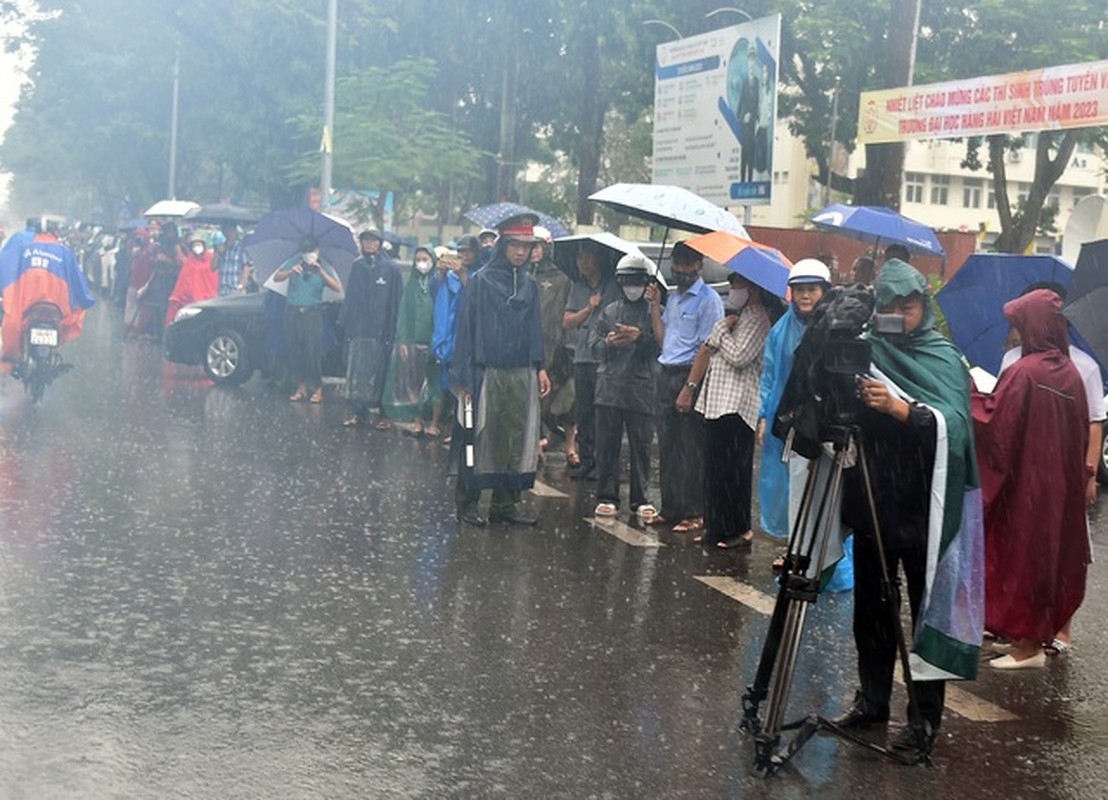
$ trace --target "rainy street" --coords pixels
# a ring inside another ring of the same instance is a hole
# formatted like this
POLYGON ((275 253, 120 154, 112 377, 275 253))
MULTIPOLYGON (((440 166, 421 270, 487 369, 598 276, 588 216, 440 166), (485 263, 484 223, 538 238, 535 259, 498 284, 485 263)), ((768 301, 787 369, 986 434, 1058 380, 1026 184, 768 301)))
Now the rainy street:
MULTIPOLYGON (((814 737, 779 775, 752 776, 753 746, 739 726, 742 690, 753 676, 775 591, 769 564, 778 547, 760 535, 751 554, 704 553, 687 538, 626 525, 590 523, 591 486, 570 482, 553 456, 522 508, 542 518, 538 528, 458 528, 443 445, 376 430, 342 428, 343 403, 329 386, 324 405, 291 404, 257 376, 238 390, 215 389, 199 370, 164 363, 157 343, 124 338, 120 315, 102 302, 89 312, 84 337, 64 349, 75 369, 52 386, 37 409, 12 379, 0 388, 0 797, 203 797, 808 798, 1091 798, 1108 796, 1108 638, 1102 610, 1108 597, 1103 559, 1091 567, 1086 600, 1074 623, 1075 648, 1038 670, 982 675, 976 682, 950 687, 933 769, 897 766, 833 737, 814 737)), ((790 717, 844 712, 854 689, 850 595, 822 598, 809 615, 790 704, 790 717)), ((1108 546, 1104 497, 1094 515, 1093 542, 1108 546)), ((903 720, 904 691, 896 689, 894 719, 903 720)))

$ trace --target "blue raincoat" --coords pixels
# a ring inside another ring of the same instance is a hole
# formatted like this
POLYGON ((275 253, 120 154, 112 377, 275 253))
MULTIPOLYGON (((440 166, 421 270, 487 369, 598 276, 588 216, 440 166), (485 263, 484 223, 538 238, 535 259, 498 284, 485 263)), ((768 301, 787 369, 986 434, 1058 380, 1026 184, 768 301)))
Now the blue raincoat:
POLYGON ((796 313, 791 303, 786 312, 771 329, 766 341, 760 389, 761 403, 757 419, 767 421, 760 470, 759 497, 761 527, 771 536, 786 539, 789 535, 789 466, 781 461, 785 443, 772 433, 773 421, 793 364, 794 353, 807 327, 807 321, 796 313))

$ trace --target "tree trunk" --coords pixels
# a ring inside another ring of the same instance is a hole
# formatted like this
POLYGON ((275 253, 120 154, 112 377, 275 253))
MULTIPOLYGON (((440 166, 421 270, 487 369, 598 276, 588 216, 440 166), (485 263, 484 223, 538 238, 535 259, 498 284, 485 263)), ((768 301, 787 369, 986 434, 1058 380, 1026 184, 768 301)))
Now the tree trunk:
POLYGON ((1050 154, 1055 145, 1056 132, 1042 131, 1038 134, 1034 175, 1026 201, 1013 213, 1008 195, 1005 159, 1006 148, 1003 136, 989 136, 990 163, 1002 231, 993 245, 998 252, 1015 253, 1025 252, 1033 245, 1042 217, 1043 208, 1050 190, 1060 178, 1073 154, 1077 141, 1076 132, 1071 130, 1062 134, 1053 159, 1050 154))
MULTIPOLYGON (((906 144, 899 142, 866 145, 866 169, 862 181, 856 181, 854 200, 857 205, 879 205, 899 211, 906 144)), ((918 8, 920 0, 891 0, 891 10, 885 57, 884 89, 911 85, 913 76, 915 31, 918 24, 918 8)))
POLYGON ((576 220, 578 224, 590 225, 594 222, 595 205, 587 198, 597 190, 603 144, 603 133, 605 110, 601 99, 602 93, 599 88, 601 65, 601 58, 599 36, 594 29, 583 33, 581 66, 585 80, 592 88, 582 93, 579 106, 579 131, 577 205, 576 220))

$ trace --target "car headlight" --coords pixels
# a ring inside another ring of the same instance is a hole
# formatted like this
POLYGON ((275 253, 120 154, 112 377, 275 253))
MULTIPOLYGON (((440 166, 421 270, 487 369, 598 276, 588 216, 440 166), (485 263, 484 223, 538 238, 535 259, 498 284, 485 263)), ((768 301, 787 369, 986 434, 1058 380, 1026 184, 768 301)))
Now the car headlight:
POLYGON ((174 323, 192 318, 200 314, 204 310, 198 306, 186 306, 177 312, 174 318, 174 323))

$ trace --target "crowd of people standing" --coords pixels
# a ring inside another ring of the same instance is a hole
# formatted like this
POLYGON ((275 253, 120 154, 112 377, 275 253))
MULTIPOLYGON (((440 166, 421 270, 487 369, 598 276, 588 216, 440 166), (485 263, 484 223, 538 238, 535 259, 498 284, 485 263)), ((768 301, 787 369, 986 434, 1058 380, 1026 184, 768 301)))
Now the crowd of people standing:
MULTIPOLYGON (((708 550, 749 552, 757 529, 782 542, 794 531, 805 479, 822 461, 795 453, 778 419, 798 363, 808 370, 812 354, 802 346, 836 292, 827 259, 803 258, 790 271, 787 303, 737 273, 723 293, 703 281, 701 254, 680 241, 671 249, 672 289, 657 280, 656 265, 632 247, 620 259, 594 239, 578 241, 572 269, 554 264, 552 237, 531 218, 516 218, 478 236, 464 236, 446 247, 418 246, 404 268, 384 251, 381 232, 365 230, 345 287, 321 259, 316 241, 304 239, 299 258, 277 270, 273 280, 289 283, 281 324, 292 401, 322 402, 324 290, 345 293, 337 321, 346 374, 344 426, 401 427, 412 435, 448 440, 458 521, 468 526, 536 524, 520 507, 521 492, 533 487, 540 461, 560 437, 570 478, 595 488, 595 517, 616 518, 626 496, 631 519, 691 536, 708 550), (622 492, 623 440, 627 439, 627 493, 622 492), (651 499, 655 441, 659 496, 651 499), (486 513, 479 506, 484 489, 493 494, 486 513), (760 518, 751 518, 756 490, 760 518)), ((1070 647, 1070 621, 1081 603, 1091 554, 1085 510, 1095 497, 1094 462, 1104 410, 1100 369, 1069 345, 1057 287, 1035 288, 1005 308, 1014 340, 995 392, 976 391, 961 353, 938 331, 928 284, 903 246, 892 245, 878 258, 855 261, 848 280, 869 295, 873 308, 904 320, 897 334, 866 332, 873 368, 856 383, 862 447, 874 470, 875 514, 869 514, 859 470, 848 470, 840 511, 845 555, 824 587, 828 591, 855 590, 854 619, 860 689, 841 726, 858 728, 888 720, 896 642, 882 601, 876 541, 879 534, 892 569, 904 572, 923 678, 905 746, 929 747, 942 720, 944 678, 974 674, 982 636, 998 670, 1034 669, 1070 647)), ((137 230, 129 257, 128 325, 159 327, 186 303, 239 290, 250 281, 251 264, 233 227, 214 238, 190 234, 182 244, 173 225, 160 231, 137 230)))

